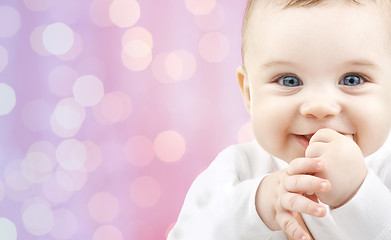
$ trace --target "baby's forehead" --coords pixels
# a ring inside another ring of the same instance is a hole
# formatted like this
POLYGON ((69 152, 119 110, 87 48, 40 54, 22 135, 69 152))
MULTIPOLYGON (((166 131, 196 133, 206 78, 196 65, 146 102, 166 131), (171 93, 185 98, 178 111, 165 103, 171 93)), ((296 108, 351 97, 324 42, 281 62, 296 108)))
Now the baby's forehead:
POLYGON ((332 6, 339 4, 343 6, 350 6, 355 7, 362 5, 373 4, 377 5, 381 9, 390 16, 391 14, 391 0, 342 0, 338 1, 326 0, 248 0, 244 18, 243 23, 243 30, 249 25, 251 21, 254 16, 262 16, 262 14, 273 14, 273 12, 279 11, 292 8, 300 8, 307 9, 321 6, 326 8, 332 6))
MULTIPOLYGON (((243 22, 242 31, 242 52, 243 64, 244 62, 245 54, 250 47, 249 40, 253 33, 259 32, 261 24, 273 24, 269 22, 264 23, 264 16, 271 15, 275 13, 284 14, 284 10, 295 8, 306 9, 316 8, 320 7, 320 9, 329 7, 337 4, 346 7, 364 7, 368 5, 377 6, 380 11, 384 13, 386 24, 391 25, 391 0, 343 0, 339 1, 323 0, 249 0, 247 6, 243 22)), ((391 43, 391 30, 389 34, 391 43)))

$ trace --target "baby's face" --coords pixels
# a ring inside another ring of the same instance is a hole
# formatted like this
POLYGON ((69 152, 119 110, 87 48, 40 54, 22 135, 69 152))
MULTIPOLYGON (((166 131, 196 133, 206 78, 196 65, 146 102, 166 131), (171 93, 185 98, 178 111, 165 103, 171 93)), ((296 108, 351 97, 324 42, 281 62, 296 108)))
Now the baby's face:
POLYGON ((373 2, 360 5, 339 3, 306 8, 273 9, 256 13, 249 31, 248 49, 246 51, 246 67, 238 69, 238 77, 242 87, 245 103, 251 115, 256 139, 263 148, 271 154, 288 162, 297 157, 303 157, 309 138, 320 128, 330 128, 353 139, 359 145, 365 157, 374 152, 383 144, 389 133, 391 120, 391 40, 389 36, 389 27, 383 12, 373 2))

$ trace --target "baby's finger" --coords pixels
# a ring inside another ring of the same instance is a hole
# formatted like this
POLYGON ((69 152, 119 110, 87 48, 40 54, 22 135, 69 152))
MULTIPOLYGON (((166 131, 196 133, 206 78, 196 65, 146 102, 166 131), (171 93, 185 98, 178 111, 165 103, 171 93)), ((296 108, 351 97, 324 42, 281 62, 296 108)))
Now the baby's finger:
POLYGON ((316 142, 318 141, 310 143, 306 149, 305 153, 305 157, 310 158, 319 158, 324 153, 326 148, 327 148, 327 143, 321 142, 316 142))
POLYGON ((313 173, 315 173, 320 171, 323 169, 324 165, 322 161, 318 159, 308 158, 298 158, 291 161, 287 169, 287 173, 290 175, 313 173))
POLYGON ((320 129, 311 137, 310 142, 310 143, 317 142, 321 142, 328 143, 334 140, 340 136, 342 134, 332 129, 326 128, 322 128, 324 129, 320 129))
POLYGON ((291 175, 293 176, 288 176, 285 178, 283 183, 286 190, 290 192, 299 193, 304 193, 310 195, 314 193, 320 193, 329 191, 331 187, 331 185, 329 181, 321 178, 310 175, 291 175))
POLYGON ((276 220, 280 226, 283 231, 292 238, 296 240, 309 239, 311 238, 309 236, 305 231, 299 224, 294 216, 288 212, 282 212, 276 215, 276 220))
POLYGON ((322 128, 324 129, 320 129, 311 137, 310 142, 310 143, 317 142, 322 142, 327 143, 332 141, 337 137, 339 133, 337 131, 327 128, 322 128))
POLYGON ((289 211, 303 213, 317 217, 321 217, 325 216, 326 212, 327 211, 325 207, 313 201, 302 195, 293 193, 285 193, 281 198, 280 203, 282 208, 283 208, 289 211))

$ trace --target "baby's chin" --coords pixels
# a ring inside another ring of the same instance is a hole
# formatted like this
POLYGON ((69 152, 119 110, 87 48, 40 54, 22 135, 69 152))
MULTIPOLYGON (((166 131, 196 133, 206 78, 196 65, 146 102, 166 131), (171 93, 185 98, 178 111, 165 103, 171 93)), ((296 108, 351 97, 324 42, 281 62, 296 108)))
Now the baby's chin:
POLYGON ((289 163, 295 159, 300 158, 304 158, 305 156, 304 152, 303 154, 299 155, 296 155, 284 157, 279 158, 278 156, 278 158, 282 160, 287 163, 289 163))
POLYGON ((364 157, 367 157, 377 152, 383 145, 379 146, 371 146, 371 148, 367 146, 361 146, 358 144, 359 147, 364 157))
POLYGON ((283 146, 279 145, 279 147, 274 147, 278 145, 279 144, 271 144, 271 142, 260 142, 257 138, 257 142, 260 147, 268 153, 274 157, 275 157, 287 163, 289 163, 293 160, 297 158, 301 158, 305 157, 305 148, 304 148, 296 143, 297 146, 292 146, 293 144, 288 142, 287 146, 283 146))
POLYGON ((277 152, 274 154, 270 152, 269 153, 275 157, 287 163, 289 163, 293 160, 297 158, 304 158, 305 156, 305 151, 301 149, 297 150, 295 150, 286 152, 282 154, 277 152))

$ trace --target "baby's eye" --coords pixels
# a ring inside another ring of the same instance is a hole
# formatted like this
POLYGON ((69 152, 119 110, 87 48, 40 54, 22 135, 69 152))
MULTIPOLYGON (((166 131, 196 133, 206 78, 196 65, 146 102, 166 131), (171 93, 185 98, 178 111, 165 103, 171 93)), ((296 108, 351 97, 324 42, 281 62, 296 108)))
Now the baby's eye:
POLYGON ((294 76, 284 76, 278 79, 278 83, 284 86, 289 87, 295 87, 303 85, 302 81, 296 77, 294 76))
POLYGON ((339 83, 339 84, 347 86, 356 86, 362 84, 365 80, 361 77, 357 75, 348 75, 341 79, 339 83))

